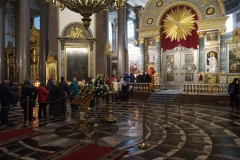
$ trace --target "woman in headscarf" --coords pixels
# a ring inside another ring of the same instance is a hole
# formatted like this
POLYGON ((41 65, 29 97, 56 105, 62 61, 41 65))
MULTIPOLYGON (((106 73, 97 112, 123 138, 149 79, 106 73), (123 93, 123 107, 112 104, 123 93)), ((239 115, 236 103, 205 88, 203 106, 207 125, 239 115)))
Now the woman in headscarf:
POLYGON ((49 115, 54 116, 59 116, 61 114, 60 101, 60 93, 58 85, 57 81, 56 83, 55 81, 51 88, 49 92, 50 107, 49 108, 49 115))
POLYGON ((27 79, 26 80, 25 78, 24 83, 22 87, 22 95, 20 99, 20 104, 23 109, 24 121, 25 122, 31 122, 37 118, 33 117, 33 107, 35 106, 36 94, 36 90, 31 81, 27 79), (29 102, 27 102, 28 100, 29 97, 29 102), (28 116, 27 114, 28 112, 28 116))

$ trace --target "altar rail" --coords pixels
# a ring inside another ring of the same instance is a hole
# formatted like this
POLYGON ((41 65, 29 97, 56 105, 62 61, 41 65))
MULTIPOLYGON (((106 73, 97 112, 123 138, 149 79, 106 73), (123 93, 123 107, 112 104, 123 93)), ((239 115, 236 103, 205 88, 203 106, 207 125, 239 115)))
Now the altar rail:
POLYGON ((204 93, 209 94, 207 93, 212 94, 228 94, 228 84, 186 84, 184 85, 183 86, 183 92, 187 93, 188 92, 189 94, 194 93, 204 93))
POLYGON ((141 90, 148 91, 149 89, 149 83, 129 83, 130 86, 132 86, 132 90, 141 90))

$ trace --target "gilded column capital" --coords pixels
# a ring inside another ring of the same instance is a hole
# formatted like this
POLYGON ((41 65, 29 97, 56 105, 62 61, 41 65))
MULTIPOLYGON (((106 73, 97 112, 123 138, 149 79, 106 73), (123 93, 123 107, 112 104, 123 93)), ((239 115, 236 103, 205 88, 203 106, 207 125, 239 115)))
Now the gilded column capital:
POLYGON ((225 29, 220 29, 219 31, 220 35, 225 35, 226 34, 225 29))
POLYGON ((143 38, 139 38, 140 43, 143 44, 144 44, 145 40, 144 42, 145 39, 143 38))
POLYGON ((137 7, 133 7, 133 10, 137 18, 137 15, 139 17, 141 13, 142 9, 142 6, 135 6, 137 7))
POLYGON ((118 24, 116 22, 112 22, 114 23, 111 23, 113 33, 114 32, 116 32, 116 29, 118 24))
POLYGON ((156 41, 157 42, 161 42, 161 36, 160 35, 155 37, 154 37, 156 41))
POLYGON ((200 38, 204 38, 205 32, 201 31, 202 32, 198 32, 199 39, 200 38))

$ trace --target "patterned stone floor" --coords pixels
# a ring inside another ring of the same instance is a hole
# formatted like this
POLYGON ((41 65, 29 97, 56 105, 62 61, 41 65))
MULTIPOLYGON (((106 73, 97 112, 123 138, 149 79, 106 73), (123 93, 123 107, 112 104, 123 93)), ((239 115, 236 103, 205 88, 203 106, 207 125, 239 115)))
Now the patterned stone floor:
MULTIPOLYGON (((183 117, 180 119, 176 117, 178 114, 178 106, 173 104, 168 106, 168 121, 171 128, 167 130, 161 127, 166 124, 166 111, 164 105, 156 104, 145 104, 146 108, 146 119, 145 132, 146 130, 145 142, 151 144, 151 148, 144 150, 140 149, 137 145, 143 142, 143 126, 142 105, 135 102, 122 102, 114 106, 113 114, 117 119, 117 123, 105 123, 102 119, 108 115, 108 108, 98 109, 100 110, 93 109, 89 110, 89 117, 90 125, 98 124, 100 132, 98 141, 100 146, 101 145, 127 149, 130 152, 121 159, 126 160, 159 160, 163 159, 170 160, 225 160, 229 159, 240 160, 240 112, 231 109, 227 106, 222 107, 212 106, 204 106, 188 105, 192 110, 184 110, 185 106, 180 106, 183 117), (139 117, 138 121, 135 120, 139 117)), ((94 142, 93 138, 86 139, 93 131, 92 127, 88 128, 84 133, 79 130, 73 132, 73 128, 77 120, 77 116, 76 112, 71 113, 67 116, 49 117, 44 120, 35 120, 31 128, 40 131, 45 132, 46 134, 17 142, 0 148, 0 160, 25 159, 38 159, 46 155, 62 149, 74 144, 82 140, 89 142, 94 142)), ((10 119, 17 125, 22 125, 22 112, 20 108, 13 108, 10 112, 10 119)), ((36 117, 37 110, 37 106, 34 111, 36 117)), ((7 126, 3 126, 1 129, 7 128, 7 126)))

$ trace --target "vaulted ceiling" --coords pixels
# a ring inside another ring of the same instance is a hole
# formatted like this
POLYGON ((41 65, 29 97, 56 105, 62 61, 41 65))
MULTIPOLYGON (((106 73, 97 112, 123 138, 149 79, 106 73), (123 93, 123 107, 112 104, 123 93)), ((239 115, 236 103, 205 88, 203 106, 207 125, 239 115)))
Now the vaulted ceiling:
MULTIPOLYGON (((221 0, 224 2, 227 15, 237 11, 238 10, 240 10, 240 0, 221 0)), ((133 7, 140 6, 145 7, 146 3, 147 5, 148 0, 127 0, 127 7, 130 12, 129 17, 133 19, 135 19, 135 15, 131 9, 133 7)), ((42 0, 30 0, 30 12, 31 18, 38 16, 39 16, 40 8, 40 1, 42 0)), ((109 20, 112 21, 117 17, 116 11, 112 11, 114 12, 109 12, 109 20)), ((7 0, 10 2, 19 1, 17 0, 7 0)))

